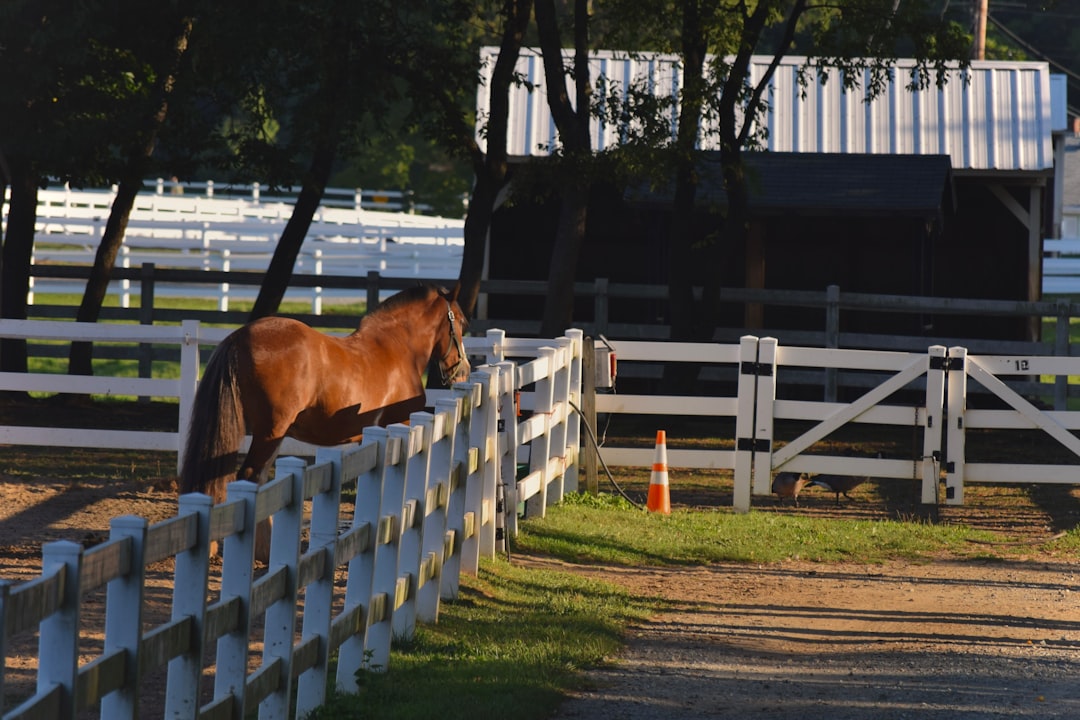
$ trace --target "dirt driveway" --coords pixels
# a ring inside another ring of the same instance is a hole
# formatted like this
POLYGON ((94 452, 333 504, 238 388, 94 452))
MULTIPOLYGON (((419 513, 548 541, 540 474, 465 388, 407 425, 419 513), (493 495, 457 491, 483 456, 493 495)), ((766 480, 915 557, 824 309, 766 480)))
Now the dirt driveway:
POLYGON ((1080 718, 1080 561, 948 561, 860 566, 795 562, 763 566, 728 564, 682 569, 616 569, 579 566, 535 558, 518 558, 518 562, 546 565, 599 577, 664 599, 662 614, 632 630, 627 650, 608 666, 590 672, 591 687, 565 703, 556 717, 613 720, 736 718, 798 719, 1002 718, 1080 718))

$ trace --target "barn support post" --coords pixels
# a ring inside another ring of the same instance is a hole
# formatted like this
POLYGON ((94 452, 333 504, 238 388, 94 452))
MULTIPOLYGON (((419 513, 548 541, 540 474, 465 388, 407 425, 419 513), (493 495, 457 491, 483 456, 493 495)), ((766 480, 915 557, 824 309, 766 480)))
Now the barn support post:
POLYGON ((140 682, 139 665, 142 630, 143 599, 145 580, 145 551, 148 521, 142 517, 128 515, 115 518, 110 522, 110 541, 124 539, 129 541, 129 568, 126 573, 108 582, 106 597, 105 633, 103 658, 120 651, 125 657, 123 679, 119 688, 101 698, 101 717, 134 720, 138 717, 138 703, 140 682))
POLYGON ((602 335, 608 332, 609 318, 609 282, 608 278, 596 278, 594 281, 594 327, 596 333, 602 335))
MULTIPOLYGON (((838 285, 830 285, 826 287, 825 310, 825 348, 839 348, 840 311, 840 289, 838 285)), ((830 367, 824 369, 824 402, 837 402, 837 381, 838 373, 836 367, 830 367)))
POLYGON ((944 417, 945 389, 947 372, 947 349, 939 344, 928 348, 928 367, 926 377, 925 412, 923 447, 921 469, 922 482, 921 489, 921 503, 926 504, 938 504, 940 465, 942 454, 942 439, 945 432, 943 427, 944 417))
POLYGON ((758 344, 758 337, 747 335, 740 338, 740 352, 736 425, 735 432, 735 456, 733 506, 736 512, 744 513, 750 511, 753 468, 753 450, 754 410, 756 399, 758 344))

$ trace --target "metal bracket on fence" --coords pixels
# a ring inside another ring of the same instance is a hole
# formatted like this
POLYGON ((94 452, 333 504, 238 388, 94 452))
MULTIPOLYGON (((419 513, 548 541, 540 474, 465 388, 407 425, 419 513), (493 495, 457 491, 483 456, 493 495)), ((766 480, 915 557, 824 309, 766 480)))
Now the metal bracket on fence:
POLYGON ((737 438, 737 450, 741 451, 760 452, 770 452, 771 442, 767 439, 737 438))
POLYGON ((756 362, 745 361, 740 364, 740 373, 744 375, 771 376, 773 372, 773 365, 756 362))

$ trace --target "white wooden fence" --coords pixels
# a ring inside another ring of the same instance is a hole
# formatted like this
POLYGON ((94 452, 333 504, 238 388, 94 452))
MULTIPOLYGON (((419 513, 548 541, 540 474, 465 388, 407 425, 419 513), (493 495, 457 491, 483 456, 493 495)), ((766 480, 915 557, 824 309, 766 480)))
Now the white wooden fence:
MULTIPOLYGON (((209 195, 140 194, 136 200, 117 262, 117 267, 138 267, 147 262, 166 268, 265 271, 283 230, 292 213, 292 204, 282 201, 261 202, 257 191, 252 198, 222 198, 209 195)), ((450 280, 458 277, 464 241, 462 219, 375 211, 357 207, 322 207, 316 212, 294 268, 294 273, 365 276, 369 272, 379 272, 382 276, 450 280)), ((73 191, 66 189, 40 191, 33 263, 92 264, 111 209, 113 192, 73 191)), ((32 291, 81 292, 83 287, 70 281, 32 279, 32 291)), ((230 297, 253 298, 257 288, 231 288, 225 283, 220 288, 219 309, 227 311, 230 297)), ((334 294, 317 287, 308 291, 294 291, 289 295, 310 298, 315 313, 320 313, 322 300, 334 294)), ((122 307, 130 306, 130 282, 118 281, 109 289, 120 296, 122 307)))
MULTIPOLYGON (((1045 411, 1008 386, 1010 382, 1042 377, 1048 388, 1059 379, 1080 376, 1080 357, 997 355, 969 355, 964 348, 935 346, 922 353, 783 346, 774 338, 743 337, 740 344, 669 343, 609 340, 620 364, 701 363, 701 379, 727 380, 735 395, 692 397, 618 393, 596 395, 596 413, 723 418, 735 427, 734 450, 667 449, 668 466, 674 468, 729 469, 734 473, 734 508, 747 512, 753 496, 770 495, 772 474, 778 471, 856 475, 920 482, 922 503, 937 503, 943 490, 945 504, 963 504, 965 483, 1080 483, 1080 440, 1073 433, 1080 428, 1080 411, 1045 411), (1068 463, 966 462, 965 440, 969 432, 986 429, 1019 433, 1039 430, 1067 450, 1068 463), (907 458, 852 457, 813 453, 814 445, 848 423, 878 425, 918 434, 922 444, 907 458), (818 373, 826 398, 839 372, 857 373, 871 387, 855 401, 784 399, 778 391, 788 379, 800 374, 797 384, 804 385, 807 372, 818 373), (969 384, 972 380, 1001 401, 1001 409, 969 408, 969 384), (776 420, 808 422, 809 428, 779 447, 773 430, 776 420)), ((599 454, 607 466, 649 467, 654 449, 605 445, 599 454)))
MULTIPOLYGON (((260 718, 286 718, 293 700, 291 680, 296 678, 295 717, 301 717, 324 701, 330 653, 338 651, 336 685, 345 691, 356 690, 356 670, 386 668, 392 639, 411 637, 417 622, 435 622, 440 599, 456 596, 459 572, 476 573, 479 558, 494 555, 504 519, 506 532, 515 533, 517 513, 498 510, 501 490, 507 507, 538 513, 576 487, 582 337, 577 330, 555 340, 513 340, 498 332, 466 341, 466 348, 496 362, 478 367, 467 382, 428 397, 434 412, 413 413, 409 424, 367 429, 360 447, 318 449, 314 465, 288 456, 278 461, 274 480, 261 487, 248 482, 230 483, 227 502, 215 507, 204 494, 182 496, 177 517, 150 526, 138 516, 114 519, 109 540, 88 550, 67 540, 45 544, 41 577, 18 585, 0 583, 0 699, 3 695, 3 661, 12 636, 39 629, 37 692, 4 715, 4 720, 69 718, 100 703, 101 718, 138 718, 140 676, 167 663, 166 718, 241 718, 258 706, 260 718), (146 565, 175 556, 172 620, 144 631, 142 609, 146 565), (100 586, 107 586, 104 651, 89 664, 78 664, 81 598, 100 586), (274 517, 269 568, 257 581, 253 576, 254 526, 266 517, 274 517), (225 542, 219 600, 207 604, 210 541, 225 542), (199 707, 204 648, 216 647, 212 701, 199 707), (257 671, 248 673, 252 622, 264 617, 263 652, 257 671), (338 534, 341 490, 355 485, 357 500, 349 529, 338 534), (348 566, 342 611, 334 615, 334 570, 348 566), (306 501, 311 500, 310 537, 305 548, 300 541, 306 501), (517 463, 528 462, 528 476, 517 480, 517 463), (515 398, 531 415, 519 423, 515 398), (517 365, 509 357, 531 358, 517 365)), ((113 385, 55 383, 48 377, 27 375, 19 386, 5 375, 4 388, 140 394, 149 391, 146 381, 111 379, 113 385)), ((152 447, 148 433, 125 445, 119 435, 97 437, 107 447, 152 447)), ((191 378, 152 388, 184 399, 191 378)), ((179 336, 187 348, 198 346, 198 327, 188 324, 179 336)), ((62 433, 33 444, 82 444, 77 437, 62 433)), ((33 322, 22 329, 39 337, 55 332, 33 322)), ((156 447, 177 448, 175 434, 165 433, 156 447)), ((190 349, 185 371, 197 366, 197 355, 190 349)), ((10 337, 13 325, 3 320, 2 331, 10 337)))

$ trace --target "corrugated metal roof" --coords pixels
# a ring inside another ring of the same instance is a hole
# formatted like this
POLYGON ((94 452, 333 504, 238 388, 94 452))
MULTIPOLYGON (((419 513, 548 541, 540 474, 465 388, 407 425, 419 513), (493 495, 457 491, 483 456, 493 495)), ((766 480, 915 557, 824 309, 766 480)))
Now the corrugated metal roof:
MULTIPOLYGON (((913 61, 898 61, 886 91, 867 104, 862 90, 844 91, 838 70, 831 70, 823 82, 816 72, 810 72, 805 89, 798 82, 797 73, 808 61, 805 57, 785 57, 770 83, 769 108, 761 120, 767 150, 790 152, 894 154, 949 154, 954 170, 1044 171, 1053 168, 1050 71, 1047 62, 974 61, 968 71, 955 70, 944 87, 911 92, 906 89, 915 70, 913 61)), ((546 155, 559 141, 548 109, 540 51, 528 49, 518 58, 517 71, 536 88, 531 92, 524 86, 511 88, 508 152, 511 156, 546 155)), ((670 96, 676 93, 681 79, 676 55, 633 56, 614 51, 598 51, 592 56, 591 69, 594 87, 600 77, 624 89, 630 81, 641 80, 656 94, 670 96)), ((478 90, 478 119, 486 118, 488 106, 487 86, 498 48, 486 48, 482 51, 484 84, 478 90)), ((594 149, 601 150, 619 142, 620 129, 592 120, 594 149)), ((762 77, 772 57, 754 57, 750 79, 762 77)), ((701 145, 703 149, 716 149, 707 133, 701 145)))

